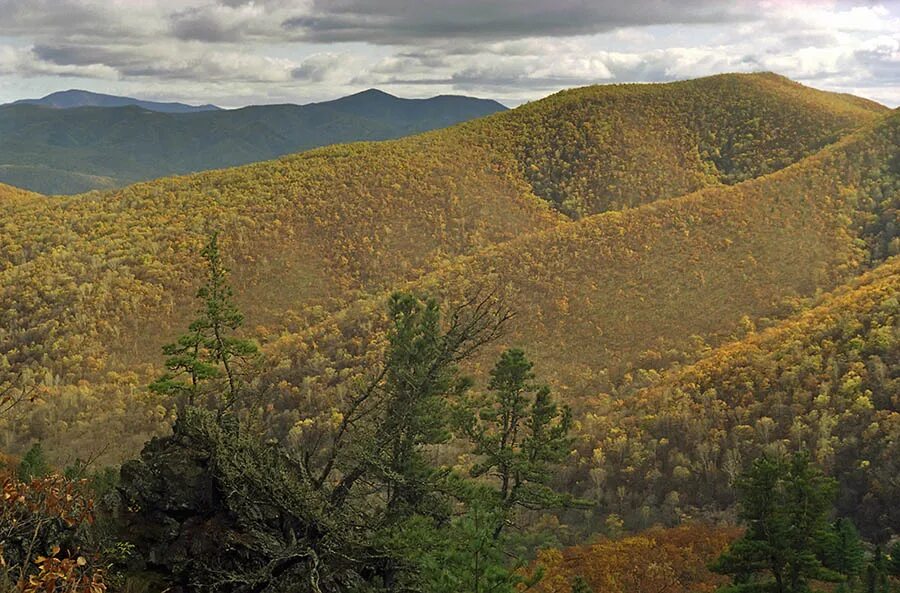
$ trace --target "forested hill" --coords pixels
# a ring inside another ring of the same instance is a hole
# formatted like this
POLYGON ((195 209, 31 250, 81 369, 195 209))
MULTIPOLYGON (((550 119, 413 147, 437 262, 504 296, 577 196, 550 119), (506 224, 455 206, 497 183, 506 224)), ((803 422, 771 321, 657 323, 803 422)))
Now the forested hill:
POLYGON ((148 179, 272 159, 282 155, 331 144, 364 140, 383 140, 439 128, 506 109, 495 101, 458 96, 445 96, 419 100, 397 98, 386 93, 372 90, 334 101, 305 105, 265 105, 233 110, 206 110, 178 113, 150 111, 135 103, 117 107, 93 106, 65 109, 18 103, 0 107, 0 181, 48 194, 73 194, 94 189, 110 188, 148 179))
POLYGON ((48 403, 8 432, 12 451, 37 438, 87 454, 98 446, 97 438, 117 438, 111 458, 132 451, 169 420, 164 409, 131 406, 160 367, 159 348, 191 318, 199 268, 197 254, 209 231, 219 229, 248 331, 261 342, 276 372, 266 375, 274 430, 289 429, 297 414, 340 392, 368 357, 377 357, 383 335, 379 319, 385 292, 404 287, 433 293, 451 304, 473 289, 496 290, 518 313, 502 345, 526 345, 542 373, 567 400, 586 410, 592 395, 613 386, 633 368, 662 368, 694 358, 704 345, 728 339, 743 323, 782 316, 822 289, 829 289, 895 250, 891 213, 896 211, 898 117, 867 101, 810 90, 772 74, 720 76, 675 84, 596 87, 563 93, 506 113, 401 140, 327 147, 265 163, 143 183, 119 190, 68 197, 15 199, 0 215, 0 336, 5 368, 23 370, 43 384, 48 403))
POLYGON ((25 197, 29 196, 33 197, 37 197, 37 194, 12 186, 0 183, 0 200, 25 197))
POLYGON ((536 194, 571 215, 582 216, 639 205, 660 198, 681 195, 713 184, 732 184, 780 169, 840 138, 845 133, 889 110, 882 105, 857 97, 814 90, 772 73, 729 74, 667 84, 601 85, 568 90, 510 112, 469 124, 466 128, 498 149, 513 156, 536 194))

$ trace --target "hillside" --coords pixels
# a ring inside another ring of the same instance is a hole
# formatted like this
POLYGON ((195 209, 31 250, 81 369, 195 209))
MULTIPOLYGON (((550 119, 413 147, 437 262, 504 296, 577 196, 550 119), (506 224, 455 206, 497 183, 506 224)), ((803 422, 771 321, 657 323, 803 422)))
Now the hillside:
MULTIPOLYGON (((455 261, 403 288, 433 294, 450 304, 478 291, 496 291, 516 314, 501 342, 488 349, 471 369, 476 376, 484 376, 502 346, 526 347, 540 373, 568 401, 582 411, 591 410, 593 393, 610 390, 636 369, 661 369, 692 359, 709 346, 728 340, 747 323, 787 316, 820 290, 830 289, 849 278, 870 261, 886 241, 896 246, 896 215, 900 191, 900 171, 896 170, 900 132, 900 114, 893 114, 870 127, 782 171, 732 186, 719 186, 621 212, 606 213, 522 237, 455 261)), ((333 377, 353 377, 380 348, 381 335, 371 329, 383 316, 382 298, 368 298, 296 336, 283 337, 269 349, 277 370, 270 379, 277 412, 271 424, 284 431, 303 418, 314 394, 328 407, 344 384, 333 377)))
POLYGON ((440 97, 422 100, 401 99, 374 90, 334 101, 300 106, 294 105, 254 106, 236 110, 219 110, 184 113, 159 113, 135 106, 56 109, 38 105, 14 104, 0 107, 0 180, 47 194, 71 194, 113 187, 163 176, 245 164, 326 145, 363 140, 383 140, 439 128, 506 109, 496 102, 465 97, 440 97))
POLYGON ((730 74, 667 84, 602 85, 564 91, 506 114, 470 124, 471 131, 488 137, 487 141, 515 158, 536 194, 564 211, 577 217, 630 207, 658 199, 680 195, 718 183, 732 184, 778 170, 838 139, 844 133, 886 112, 883 106, 856 97, 818 91, 771 73, 755 74, 730 74))
MULTIPOLYGON (((802 156, 855 121, 879 121, 787 169, 729 186, 712 174, 705 189, 680 197, 638 167, 646 158, 640 144, 623 141, 614 147, 625 172, 614 183, 641 187, 643 206, 570 221, 549 209, 516 147, 530 145, 522 124, 543 110, 560 130, 586 113, 599 120, 610 114, 582 95, 604 94, 604 87, 572 92, 475 122, 398 141, 329 147, 260 164, 135 185, 122 190, 61 198, 38 197, 17 201, 0 215, 0 342, 8 367, 28 370, 47 390, 49 402, 7 434, 9 450, 39 438, 85 454, 102 446, 97 440, 125 434, 109 457, 131 450, 168 421, 167 410, 134 396, 160 368, 159 348, 190 319, 199 263, 197 253, 208 229, 220 228, 249 333, 263 342, 273 370, 264 377, 273 431, 283 436, 303 415, 332 404, 366 359, 378 356, 382 295, 395 288, 425 290, 452 302, 474 289, 497 290, 518 314, 503 343, 527 346, 544 376, 564 398, 585 410, 592 394, 615 385, 633 366, 667 365, 694 357, 703 340, 716 344, 732 335, 744 317, 757 319, 790 313, 790 302, 831 288, 880 255, 875 245, 892 245, 891 208, 896 208, 898 116, 878 116, 879 108, 850 98, 818 93, 767 75, 722 77, 675 84, 608 88, 611 97, 632 93, 671 94, 666 104, 690 104, 678 97, 724 86, 747 89, 722 95, 721 113, 735 112, 733 129, 755 112, 767 146, 781 147, 785 161, 802 156), (777 101, 808 116, 771 123, 777 101), (735 107, 758 91, 767 101, 750 101, 745 112, 735 107), (786 126, 784 139, 774 134, 775 124, 786 126)), ((658 166, 673 179, 691 177, 695 162, 674 160, 658 166)), ((608 148, 593 136, 582 165, 595 158, 601 177, 608 148)), ((683 127, 685 114, 671 112, 672 127, 683 127)), ((664 113, 653 113, 654 121, 669 121, 664 113)), ((644 116, 628 106, 636 122, 644 116)))
POLYGON ((583 488, 636 525, 676 520, 680 513, 692 514, 699 507, 723 509, 732 502, 731 483, 744 462, 767 450, 810 449, 815 460, 840 481, 839 513, 852 518, 866 536, 878 541, 900 528, 900 515, 897 510, 900 433, 900 259, 895 258, 822 299, 817 306, 764 330, 710 351, 695 363, 660 375, 651 369, 634 375, 633 385, 621 385, 619 395, 597 397, 584 424, 593 460, 582 468, 583 488), (641 508, 648 505, 654 510, 649 518, 641 508), (628 405, 617 404, 624 396, 628 405), (640 382, 652 384, 640 389, 640 382))
POLYGON ((18 187, 8 185, 0 183, 0 200, 10 200, 14 198, 18 198, 37 197, 37 194, 21 189, 18 187))
POLYGON ((573 579, 580 576, 595 591, 611 593, 712 593, 728 582, 720 575, 713 574, 708 568, 711 563, 739 533, 739 529, 688 524, 672 529, 652 529, 632 536, 613 539, 604 538, 600 541, 565 549, 544 549, 539 552, 537 561, 544 569, 545 575, 534 589, 540 593, 571 593, 573 579))
POLYGON ((220 110, 217 106, 209 104, 195 106, 176 102, 159 102, 143 100, 130 97, 116 96, 75 89, 65 91, 55 92, 38 99, 23 99, 12 103, 17 104, 37 105, 59 109, 69 109, 81 107, 113 107, 136 106, 146 110, 167 113, 183 113, 220 110))

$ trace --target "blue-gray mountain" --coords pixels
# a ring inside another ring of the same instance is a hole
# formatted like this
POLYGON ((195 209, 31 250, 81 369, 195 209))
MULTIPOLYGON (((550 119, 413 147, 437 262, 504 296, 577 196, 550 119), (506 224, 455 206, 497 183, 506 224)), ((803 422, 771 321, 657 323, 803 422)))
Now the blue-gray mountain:
POLYGON ((24 99, 13 102, 16 104, 24 104, 37 105, 59 109, 68 109, 82 107, 113 107, 136 106, 151 111, 166 113, 186 113, 202 111, 214 111, 222 109, 212 104, 195 106, 176 102, 161 102, 149 101, 128 97, 110 95, 81 90, 74 89, 52 93, 39 99, 24 99))
POLYGON ((65 107, 19 103, 0 106, 0 182, 48 194, 72 194, 97 189, 109 188, 163 176, 240 165, 331 144, 365 140, 384 140, 447 126, 507 109, 495 101, 459 96, 441 96, 428 99, 402 99, 374 89, 332 101, 303 105, 269 105, 230 110, 193 108, 190 112, 175 113, 152 110, 143 105, 65 107))

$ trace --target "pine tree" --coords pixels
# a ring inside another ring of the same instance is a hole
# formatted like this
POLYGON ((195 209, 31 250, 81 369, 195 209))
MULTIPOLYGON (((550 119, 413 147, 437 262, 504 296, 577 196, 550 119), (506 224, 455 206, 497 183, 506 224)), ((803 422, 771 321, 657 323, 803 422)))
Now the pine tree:
POLYGON ((890 556, 887 563, 887 567, 889 574, 895 577, 900 577, 900 541, 893 544, 890 550, 890 556))
POLYGON ((487 397, 460 411, 459 418, 462 429, 474 445, 474 453, 483 459, 471 469, 473 477, 490 476, 496 479, 500 512, 500 520, 495 528, 494 537, 499 537, 511 514, 517 508, 541 509, 566 504, 568 498, 555 492, 549 485, 551 465, 564 459, 568 452, 571 441, 568 434, 571 426, 571 411, 566 407, 560 409, 553 401, 548 387, 534 383, 533 365, 521 349, 510 349, 503 353, 492 371, 487 397))
POLYGON ((588 584, 582 576, 578 575, 573 579, 572 584, 572 593, 594 593, 592 588, 588 584))
POLYGON ((207 264, 207 283, 199 289, 197 296, 204 303, 199 320, 199 328, 207 337, 205 345, 212 361, 222 366, 227 384, 227 405, 232 405, 237 398, 243 382, 234 362, 241 363, 256 355, 258 351, 253 341, 237 338, 232 335, 243 323, 243 316, 233 302, 233 292, 227 282, 227 271, 222 262, 218 246, 218 233, 214 233, 201 254, 207 264))
POLYGON ((823 551, 828 550, 831 536, 828 520, 835 491, 835 481, 828 478, 810 464, 808 454, 799 452, 790 460, 765 456, 754 461, 749 471, 742 475, 737 484, 740 507, 739 517, 746 526, 746 531, 712 566, 719 573, 733 575, 736 589, 745 592, 806 593, 809 579, 839 580, 840 576, 824 566, 823 551))
POLYGON ((421 455, 422 447, 445 442, 449 439, 447 398, 460 393, 468 387, 468 381, 458 377, 458 370, 449 350, 440 323, 440 310, 435 300, 422 301, 408 294, 396 294, 389 302, 389 311, 394 323, 390 333, 386 364, 387 371, 385 379, 386 409, 381 430, 387 438, 386 474, 389 478, 388 506, 389 514, 402 515, 417 507, 424 497, 433 474, 430 463, 421 455))
POLYGON ((507 566, 508 561, 502 543, 492 536, 497 519, 497 508, 487 491, 469 495, 465 512, 454 518, 442 528, 430 523, 422 526, 424 533, 406 533, 405 539, 420 568, 422 589, 431 593, 457 593, 463 591, 469 593, 515 593, 517 586, 523 579, 507 566), (415 549, 420 548, 423 541, 428 541, 427 552, 417 556, 415 549))
POLYGON ((19 464, 17 473, 20 480, 27 483, 33 479, 45 477, 50 474, 51 469, 44 453, 41 443, 37 441, 25 454, 19 464))
POLYGON ((152 391, 173 397, 181 410, 185 405, 194 406, 201 395, 201 385, 208 380, 219 377, 220 373, 217 367, 204 359, 206 358, 204 349, 206 340, 201 330, 201 324, 197 321, 190 324, 188 333, 179 336, 175 342, 163 346, 162 351, 167 357, 164 364, 168 371, 149 386, 152 391))
POLYGON ((881 547, 877 546, 874 552, 873 557, 866 568, 865 583, 865 589, 866 593, 889 593, 890 587, 888 577, 889 565, 888 561, 885 557, 881 547))
POLYGON ((325 484, 337 461, 349 453, 349 465, 343 460, 343 474, 332 495, 332 501, 339 502, 346 498, 355 484, 364 476, 369 484, 377 484, 387 503, 383 519, 389 523, 420 512, 441 513, 435 484, 448 472, 435 469, 424 454, 427 447, 447 441, 450 437, 450 410, 448 402, 462 396, 471 386, 471 380, 459 374, 458 363, 481 345, 494 338, 507 317, 505 313, 491 306, 487 299, 468 304, 450 313, 446 330, 442 327, 440 307, 434 299, 421 299, 408 293, 395 293, 389 301, 390 330, 382 369, 343 414, 342 424, 317 483, 325 484), (352 446, 342 437, 352 431, 357 433, 358 443, 352 446))
POLYGON ((865 552, 859 534, 851 520, 843 518, 834 523, 832 538, 827 555, 828 559, 828 567, 845 576, 848 582, 848 586, 851 590, 854 584, 863 571, 865 564, 865 552))
POLYGON ((206 280, 195 295, 201 303, 197 318, 189 325, 188 332, 178 337, 176 341, 163 347, 167 372, 150 386, 151 390, 174 398, 180 409, 198 404, 202 396, 210 395, 214 398, 209 404, 223 411, 234 404, 244 386, 240 368, 248 365, 258 355, 258 349, 252 341, 235 337, 235 333, 243 324, 243 316, 233 302, 233 292, 227 282, 227 270, 222 262, 218 242, 218 233, 213 233, 201 253, 206 265, 206 280), (212 381, 221 378, 222 384, 212 381), (222 394, 212 394, 213 389, 222 394))
MULTIPOLYGON (((321 468, 310 465, 311 456, 304 461, 315 488, 330 489, 328 504, 335 509, 353 508, 362 515, 375 540, 390 542, 390 547, 419 564, 425 574, 429 565, 439 570, 442 563, 461 562, 478 557, 479 568, 473 572, 499 584, 508 575, 503 565, 503 553, 490 533, 491 546, 480 547, 466 535, 451 545, 453 538, 470 529, 484 530, 490 514, 466 515, 476 523, 467 523, 464 518, 453 518, 451 511, 462 504, 478 502, 467 496, 471 489, 448 468, 436 467, 428 454, 432 446, 450 439, 450 402, 463 396, 471 386, 471 380, 461 374, 457 365, 481 346, 495 338, 510 314, 490 297, 468 301, 443 319, 437 301, 399 292, 389 299, 390 328, 383 364, 344 410, 329 452, 319 460, 321 468), (431 553, 422 550, 433 531, 449 536, 431 553), (481 572, 488 558, 500 558, 499 564, 491 564, 490 574, 481 572)), ((396 567, 384 566, 382 572, 387 589, 418 577, 396 567)), ((444 575, 451 579, 466 579, 466 575, 444 575)), ((496 522, 490 519, 490 530, 496 522)))

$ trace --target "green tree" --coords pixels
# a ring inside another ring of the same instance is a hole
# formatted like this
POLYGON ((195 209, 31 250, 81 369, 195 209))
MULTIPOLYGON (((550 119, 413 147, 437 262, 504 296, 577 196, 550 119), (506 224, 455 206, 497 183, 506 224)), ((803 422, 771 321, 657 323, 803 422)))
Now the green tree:
POLYGON ((889 593, 890 587, 888 578, 889 564, 880 546, 876 546, 873 556, 866 568, 865 581, 865 589, 866 593, 889 593))
POLYGON ((201 359, 206 340, 200 330, 200 324, 196 321, 189 325, 188 333, 179 336, 174 343, 164 345, 162 350, 166 356, 165 365, 167 372, 151 384, 150 388, 155 392, 174 397, 181 407, 195 405, 200 395, 201 383, 220 376, 216 366, 201 359))
POLYGON ((20 480, 27 482, 37 478, 42 478, 50 474, 51 470, 40 442, 37 442, 26 452, 19 464, 17 473, 20 480))
POLYGON ((730 546, 712 566, 715 571, 733 576, 734 583, 722 591, 749 593, 754 592, 803 593, 809 590, 808 580, 839 580, 840 576, 824 566, 824 551, 828 550, 831 537, 828 519, 835 491, 835 482, 810 464, 808 453, 798 453, 789 459, 764 456, 755 460, 750 469, 739 478, 737 485, 740 508, 739 517, 746 527, 746 533, 730 546))
POLYGON ((371 487, 375 485, 386 503, 379 522, 399 521, 419 512, 435 513, 440 506, 433 496, 436 482, 447 472, 437 472, 423 453, 425 447, 444 442, 449 438, 447 398, 461 394, 469 387, 470 381, 460 375, 457 364, 459 349, 467 339, 442 330, 439 305, 432 299, 423 300, 409 294, 395 293, 388 303, 391 324, 383 366, 371 384, 352 402, 343 419, 318 483, 323 485, 337 465, 343 465, 344 472, 332 494, 332 501, 339 506, 349 495, 363 476, 371 487), (343 438, 352 432, 354 439, 343 438))
POLYGON ((572 593, 593 593, 593 590, 588 584, 583 577, 579 575, 574 578, 572 582, 572 593))
POLYGON ((460 414, 462 429, 474 445, 474 453, 482 459, 470 470, 473 477, 489 476, 496 479, 499 514, 493 537, 498 538, 516 508, 542 509, 565 504, 569 499, 550 487, 552 465, 564 459, 570 448, 571 413, 568 407, 559 408, 552 400, 548 386, 536 384, 532 364, 521 349, 510 349, 503 353, 492 370, 488 396, 474 402, 460 414))
POLYGON ((218 233, 213 233, 201 253, 206 267, 205 283, 200 287, 196 295, 201 304, 197 318, 189 325, 188 332, 178 337, 176 341, 163 347, 163 352, 167 357, 165 364, 167 371, 149 387, 155 392, 174 397, 180 408, 197 404, 202 396, 217 392, 224 393, 224 401, 209 402, 223 411, 234 404, 244 386, 241 368, 246 366, 258 355, 258 349, 252 341, 239 338, 233 335, 243 324, 243 316, 233 302, 233 292, 227 282, 227 270, 222 261, 218 243, 218 233), (206 390, 202 387, 213 379, 222 379, 222 384, 216 383, 206 390))
POLYGON ((493 537, 499 513, 491 492, 482 487, 472 486, 467 496, 465 511, 454 517, 446 524, 441 525, 432 520, 415 520, 405 525, 398 537, 405 555, 413 559, 419 569, 419 588, 430 593, 515 593, 517 584, 526 582, 508 565, 509 559, 505 553, 504 542, 493 537))
POLYGON ((387 488, 387 507, 389 516, 402 517, 416 511, 433 486, 432 481, 436 476, 431 464, 422 454, 424 447, 445 442, 449 439, 448 420, 448 398, 459 396, 470 386, 470 381, 459 374, 450 337, 442 332, 439 306, 433 299, 422 301, 408 294, 396 294, 390 299, 389 312, 394 324, 389 334, 384 391, 385 412, 379 427, 384 454, 381 473, 387 488))
POLYGON ((436 471, 424 454, 427 447, 444 442, 450 437, 448 400, 460 397, 471 385, 471 380, 459 373, 458 363, 498 335, 509 316, 501 306, 493 306, 490 298, 468 302, 450 312, 443 328, 440 307, 434 299, 421 299, 411 294, 395 293, 388 303, 390 326, 384 362, 369 384, 347 405, 316 482, 321 486, 340 468, 342 474, 331 498, 337 503, 346 499, 363 475, 370 488, 376 483, 385 501, 385 520, 401 519, 424 509, 434 509, 434 500, 425 500, 447 471, 436 471))
POLYGON ((900 577, 900 542, 895 542, 891 548, 888 562, 887 563, 888 573, 895 577, 900 577))
POLYGON ((859 534, 852 521, 846 518, 842 518, 835 522, 827 556, 828 562, 828 567, 845 576, 849 586, 852 589, 857 579, 862 573, 865 566, 865 552, 859 534))

